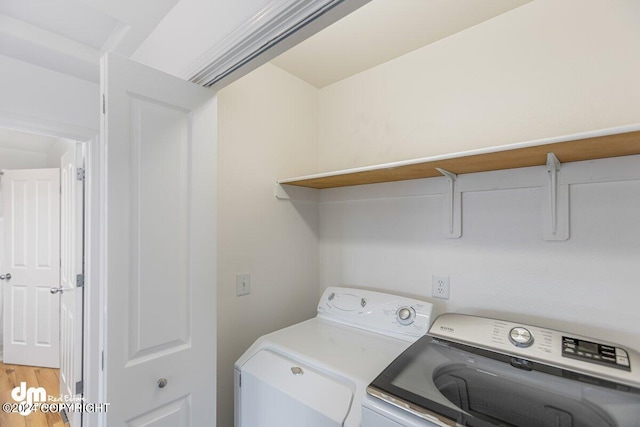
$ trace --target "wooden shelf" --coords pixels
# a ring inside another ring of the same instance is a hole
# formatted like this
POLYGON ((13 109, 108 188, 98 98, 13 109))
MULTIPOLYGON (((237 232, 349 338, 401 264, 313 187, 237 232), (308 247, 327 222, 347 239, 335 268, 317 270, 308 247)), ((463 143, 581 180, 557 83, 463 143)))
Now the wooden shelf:
POLYGON ((435 168, 441 168, 456 174, 460 174, 545 165, 547 160, 547 153, 553 152, 562 163, 640 154, 640 126, 628 126, 621 128, 616 128, 593 132, 507 145, 440 156, 430 157, 366 167, 280 180, 279 184, 291 185, 319 189, 397 181, 442 176, 435 168))

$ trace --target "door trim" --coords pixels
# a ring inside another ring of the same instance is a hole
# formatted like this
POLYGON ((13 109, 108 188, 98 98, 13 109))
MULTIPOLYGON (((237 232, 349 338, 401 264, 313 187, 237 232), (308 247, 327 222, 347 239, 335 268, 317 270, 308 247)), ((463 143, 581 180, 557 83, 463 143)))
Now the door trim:
MULTIPOLYGON (((17 130, 42 133, 53 136, 69 138, 85 144, 86 153, 85 162, 85 198, 84 202, 85 222, 84 244, 85 250, 85 284, 83 339, 83 367, 84 397, 88 403, 103 403, 104 387, 101 365, 104 336, 101 308, 103 304, 103 287, 102 268, 104 255, 100 243, 104 236, 103 209, 105 205, 103 183, 103 171, 101 167, 104 149, 99 138, 99 129, 89 129, 33 117, 0 111, 0 126, 17 130)), ((104 427, 104 413, 96 412, 83 414, 83 426, 104 427)))

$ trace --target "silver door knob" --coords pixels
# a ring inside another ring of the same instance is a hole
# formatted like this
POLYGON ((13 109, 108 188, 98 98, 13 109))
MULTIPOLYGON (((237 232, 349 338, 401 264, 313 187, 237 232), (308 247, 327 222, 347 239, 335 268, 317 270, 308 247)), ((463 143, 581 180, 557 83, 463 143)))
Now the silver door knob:
POLYGON ((49 289, 51 294, 55 294, 59 293, 61 294, 63 293, 63 289, 62 287, 56 288, 57 287, 53 287, 49 289))
POLYGON ((167 379, 163 378, 160 378, 157 382, 159 388, 163 388, 166 387, 167 383, 168 383, 167 379))
POLYGON ((12 276, 10 273, 8 273, 4 275, 0 275, 0 280, 10 280, 12 276))

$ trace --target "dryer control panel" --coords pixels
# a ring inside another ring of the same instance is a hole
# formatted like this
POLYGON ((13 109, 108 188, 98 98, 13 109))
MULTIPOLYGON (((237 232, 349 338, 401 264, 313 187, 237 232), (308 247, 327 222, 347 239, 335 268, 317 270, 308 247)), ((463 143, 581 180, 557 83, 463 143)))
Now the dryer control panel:
POLYGON ((324 293, 318 306, 318 317, 332 321, 412 342, 426 334, 431 324, 433 305, 425 301, 383 293, 359 289, 335 287, 329 287, 324 293))

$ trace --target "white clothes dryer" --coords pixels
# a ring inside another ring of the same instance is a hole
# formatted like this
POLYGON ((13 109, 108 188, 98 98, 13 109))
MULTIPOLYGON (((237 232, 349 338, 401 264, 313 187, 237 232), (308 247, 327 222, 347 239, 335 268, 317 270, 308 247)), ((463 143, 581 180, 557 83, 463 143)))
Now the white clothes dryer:
POLYGON ((327 289, 320 300, 316 317, 306 321, 261 337, 240 357, 235 366, 235 427, 330 427, 335 426, 360 427, 361 403, 370 382, 400 354, 427 332, 431 322, 432 304, 420 300, 358 289, 332 287, 327 289))

